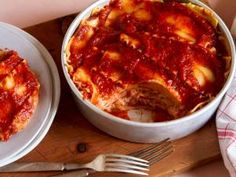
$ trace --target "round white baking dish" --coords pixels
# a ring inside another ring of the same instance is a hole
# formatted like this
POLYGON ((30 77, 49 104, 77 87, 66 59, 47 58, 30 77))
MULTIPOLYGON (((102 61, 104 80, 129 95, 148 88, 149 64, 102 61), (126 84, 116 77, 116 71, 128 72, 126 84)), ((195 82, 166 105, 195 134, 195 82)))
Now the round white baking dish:
POLYGON ((107 0, 99 0, 90 6, 77 16, 70 26, 64 38, 61 54, 61 59, 63 71, 67 81, 74 95, 77 104, 86 119, 87 119, 95 126, 105 132, 109 134, 118 138, 134 142, 150 143, 157 142, 166 138, 177 139, 188 135, 202 127, 212 116, 216 110, 222 98, 231 85, 233 79, 235 68, 235 48, 233 40, 231 35, 228 29, 224 23, 218 15, 211 9, 205 4, 195 0, 192 0, 191 2, 201 6, 208 9, 213 12, 214 16, 218 19, 220 27, 227 40, 227 41, 232 59, 230 73, 222 89, 213 100, 201 109, 197 111, 190 115, 174 120, 165 122, 147 123, 143 123, 137 122, 121 119, 101 110, 91 103, 90 101, 83 99, 83 97, 71 79, 68 73, 66 65, 66 55, 65 51, 67 44, 82 20, 90 16, 92 10, 97 7, 102 7, 110 2, 107 0))

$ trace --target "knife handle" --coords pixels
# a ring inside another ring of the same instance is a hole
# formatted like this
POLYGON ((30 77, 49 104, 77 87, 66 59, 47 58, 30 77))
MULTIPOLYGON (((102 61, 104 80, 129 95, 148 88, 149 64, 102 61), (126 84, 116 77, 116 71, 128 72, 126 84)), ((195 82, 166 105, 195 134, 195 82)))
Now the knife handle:
POLYGON ((25 172, 48 171, 63 171, 64 169, 64 165, 63 163, 59 163, 43 162, 38 162, 26 163, 22 162, 20 163, 13 163, 6 166, 0 168, 0 172, 25 172))
POLYGON ((82 170, 78 171, 68 172, 65 173, 53 176, 51 177, 86 177, 91 173, 87 170, 82 170))

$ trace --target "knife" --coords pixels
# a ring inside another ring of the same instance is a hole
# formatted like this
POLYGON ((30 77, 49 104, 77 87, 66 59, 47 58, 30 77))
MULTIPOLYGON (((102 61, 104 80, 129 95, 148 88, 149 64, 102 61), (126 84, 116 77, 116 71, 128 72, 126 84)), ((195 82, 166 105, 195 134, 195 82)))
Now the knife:
POLYGON ((58 171, 75 170, 82 166, 81 165, 77 163, 63 163, 45 162, 34 162, 30 163, 26 162, 20 162, 18 163, 16 162, 0 168, 0 172, 31 172, 48 171, 58 171))

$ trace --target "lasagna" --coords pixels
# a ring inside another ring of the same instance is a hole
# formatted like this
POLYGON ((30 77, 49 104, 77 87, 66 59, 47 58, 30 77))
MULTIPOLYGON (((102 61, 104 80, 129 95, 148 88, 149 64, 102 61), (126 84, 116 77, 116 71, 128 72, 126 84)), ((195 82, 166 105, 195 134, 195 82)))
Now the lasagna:
POLYGON ((35 110, 38 103, 39 91, 39 83, 34 73, 30 69, 28 65, 26 60, 18 56, 17 52, 9 50, 0 50, 0 111, 0 141, 4 141, 9 140, 10 136, 22 130, 28 123, 31 117, 35 110))
POLYGON ((90 16, 82 21, 74 34, 71 38, 66 48, 67 68, 72 80, 82 94, 84 98, 89 100, 99 108, 118 117, 131 120, 149 122, 154 122, 172 120, 190 114, 203 106, 213 99, 222 87, 227 77, 231 60, 225 44, 225 39, 220 31, 217 20, 209 10, 191 3, 182 3, 172 0, 163 2, 159 0, 111 0, 109 4, 99 9, 94 9, 90 16))

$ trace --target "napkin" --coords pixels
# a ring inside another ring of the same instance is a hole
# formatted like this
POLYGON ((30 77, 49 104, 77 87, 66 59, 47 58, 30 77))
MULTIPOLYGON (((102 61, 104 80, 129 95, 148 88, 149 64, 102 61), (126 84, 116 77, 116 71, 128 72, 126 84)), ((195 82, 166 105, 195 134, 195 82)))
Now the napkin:
MULTIPOLYGON (((220 147, 222 156, 224 161, 224 163, 229 172, 231 176, 232 177, 236 177, 236 76, 235 74, 231 88, 229 89, 224 98, 218 109, 216 117, 216 123, 219 142, 220 147)), ((236 39, 236 19, 235 17, 231 31, 231 32, 235 39, 236 39)))

